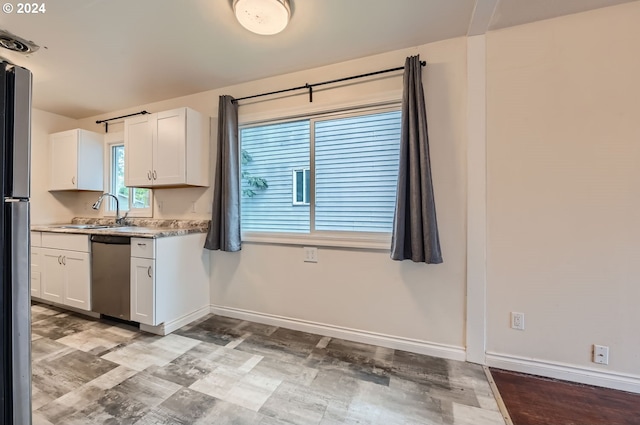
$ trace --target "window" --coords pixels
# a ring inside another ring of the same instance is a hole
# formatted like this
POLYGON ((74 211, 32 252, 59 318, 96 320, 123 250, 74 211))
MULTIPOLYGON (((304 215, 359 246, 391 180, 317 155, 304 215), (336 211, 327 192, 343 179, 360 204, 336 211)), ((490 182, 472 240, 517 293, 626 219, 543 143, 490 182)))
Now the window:
POLYGON ((241 127, 240 132, 242 151, 242 228, 244 236, 267 235, 302 235, 321 238, 327 236, 346 239, 367 235, 388 237, 392 229, 398 169, 401 112, 396 108, 356 111, 339 115, 321 115, 294 121, 275 122, 241 127))
MULTIPOLYGON (((121 137, 114 137, 111 142, 107 141, 108 155, 109 164, 107 168, 109 170, 108 183, 106 191, 113 194, 118 198, 119 208, 122 216, 127 211, 129 216, 146 217, 152 217, 152 190, 143 188, 130 188, 125 186, 124 181, 124 175, 125 155, 124 144, 121 137)), ((109 197, 108 202, 105 202, 105 215, 115 215, 116 207, 116 203, 114 199, 109 197)))
POLYGON ((307 167, 307 169, 301 169, 293 170, 293 205, 309 205, 309 197, 310 185, 310 171, 307 167))

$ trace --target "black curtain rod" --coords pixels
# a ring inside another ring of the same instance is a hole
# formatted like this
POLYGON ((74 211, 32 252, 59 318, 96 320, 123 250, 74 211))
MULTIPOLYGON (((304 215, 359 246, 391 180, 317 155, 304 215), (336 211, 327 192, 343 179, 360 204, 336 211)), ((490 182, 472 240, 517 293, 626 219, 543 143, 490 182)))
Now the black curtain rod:
POLYGON ((96 123, 97 124, 105 123, 105 132, 108 133, 108 122, 111 121, 129 117, 138 115, 142 115, 149 114, 149 112, 145 110, 139 112, 111 118, 101 120, 97 120, 96 123))
MULTIPOLYGON (((345 81, 386 73, 402 70, 404 70, 404 66, 378 71, 347 77, 311 84, 308 83, 303 86, 300 86, 281 90, 258 94, 234 99, 235 102, 248 99, 271 95, 287 92, 305 89, 309 89, 309 101, 313 103, 313 87, 345 81)), ((426 66, 426 61, 421 61, 421 66, 426 66)))

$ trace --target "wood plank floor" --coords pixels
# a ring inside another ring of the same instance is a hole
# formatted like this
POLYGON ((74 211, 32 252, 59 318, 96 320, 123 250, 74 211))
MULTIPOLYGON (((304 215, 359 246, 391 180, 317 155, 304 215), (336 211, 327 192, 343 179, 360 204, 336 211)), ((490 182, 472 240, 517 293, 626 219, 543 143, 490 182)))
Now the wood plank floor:
POLYGON ((640 395, 616 390, 585 385, 501 370, 491 368, 491 373, 512 420, 514 425, 613 425, 640 424, 640 395))

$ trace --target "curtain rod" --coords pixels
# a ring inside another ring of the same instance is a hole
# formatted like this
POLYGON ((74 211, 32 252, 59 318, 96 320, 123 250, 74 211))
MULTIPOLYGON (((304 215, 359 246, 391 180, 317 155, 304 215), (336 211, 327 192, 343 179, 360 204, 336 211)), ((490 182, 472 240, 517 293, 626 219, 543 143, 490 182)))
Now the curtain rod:
POLYGON ((97 124, 105 123, 105 132, 108 133, 108 122, 111 121, 129 117, 138 115, 142 115, 149 114, 149 112, 145 110, 139 112, 111 118, 101 120, 97 120, 96 123, 97 124))
MULTIPOLYGON (((378 71, 342 78, 311 84, 308 83, 303 86, 295 87, 281 90, 264 93, 234 99, 234 102, 254 98, 270 95, 293 91, 305 89, 309 89, 309 102, 313 102, 313 87, 329 84, 376 75, 386 73, 402 70, 404 70, 404 65, 403 67, 399 67, 378 71)), ((426 66, 426 61, 421 61, 421 66, 426 66)))

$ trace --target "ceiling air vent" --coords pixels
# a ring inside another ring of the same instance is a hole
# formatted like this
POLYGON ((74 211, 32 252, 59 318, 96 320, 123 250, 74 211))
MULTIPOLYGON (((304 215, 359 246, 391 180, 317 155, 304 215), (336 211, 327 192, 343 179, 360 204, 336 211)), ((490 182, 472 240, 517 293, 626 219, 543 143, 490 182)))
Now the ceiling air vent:
POLYGON ((34 52, 38 50, 39 46, 32 42, 12 34, 10 32, 0 29, 0 47, 17 52, 24 54, 29 54, 34 52))

